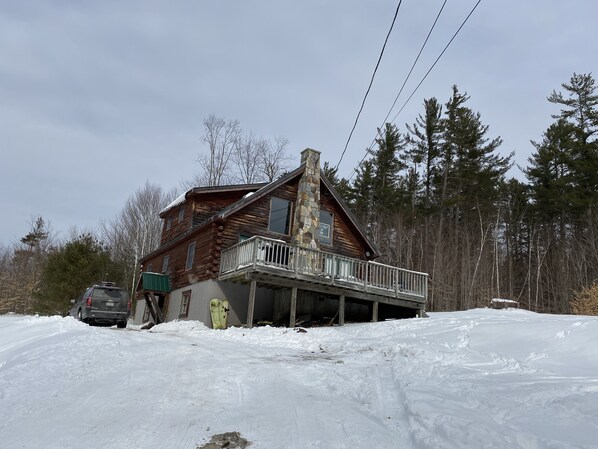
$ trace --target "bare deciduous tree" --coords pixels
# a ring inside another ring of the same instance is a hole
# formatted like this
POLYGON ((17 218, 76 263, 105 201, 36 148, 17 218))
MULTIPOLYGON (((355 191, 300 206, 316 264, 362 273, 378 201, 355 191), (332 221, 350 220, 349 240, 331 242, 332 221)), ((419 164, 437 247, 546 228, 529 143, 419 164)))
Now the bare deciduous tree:
POLYGON ((238 120, 226 120, 212 114, 208 118, 204 119, 204 132, 203 141, 208 144, 208 154, 203 154, 199 156, 198 161, 202 171, 200 175, 196 177, 197 185, 216 186, 228 181, 231 157, 240 143, 241 139, 241 129, 238 120))
POLYGON ((208 144, 207 154, 200 154, 198 160, 200 167, 200 172, 188 181, 182 181, 182 187, 186 189, 198 186, 216 186, 231 182, 236 182, 246 184, 266 181, 271 182, 289 169, 292 160, 286 152, 289 141, 285 138, 278 137, 273 140, 255 136, 253 132, 243 133, 238 120, 229 120, 211 115, 204 120, 204 132, 203 141, 208 144))
POLYGON ((248 184, 263 181, 264 177, 262 167, 262 162, 264 155, 268 152, 270 145, 268 141, 262 138, 256 137, 251 133, 242 136, 239 143, 233 151, 232 159, 234 164, 235 172, 233 176, 235 180, 241 183, 248 184))
POLYGON ((276 137, 273 141, 269 141, 267 146, 262 154, 261 168, 266 181, 271 182, 289 169, 290 165, 291 159, 287 153, 288 139, 281 137, 276 137))
POLYGON ((125 205, 119 214, 113 221, 100 223, 100 229, 103 240, 110 248, 113 260, 121 262, 125 271, 125 278, 131 279, 131 289, 135 288, 138 261, 142 257, 158 247, 160 243, 162 228, 162 222, 159 216, 160 211, 176 196, 176 191, 164 192, 161 187, 148 181, 140 188, 126 201, 125 205))

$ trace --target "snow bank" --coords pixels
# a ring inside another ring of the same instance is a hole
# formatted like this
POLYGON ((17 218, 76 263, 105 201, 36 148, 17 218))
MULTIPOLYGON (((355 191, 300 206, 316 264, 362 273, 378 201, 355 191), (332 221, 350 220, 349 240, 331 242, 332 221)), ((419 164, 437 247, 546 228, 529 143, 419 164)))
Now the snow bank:
POLYGON ((482 309, 456 313, 434 313, 428 318, 299 330, 267 327, 216 331, 190 320, 168 323, 143 331, 88 327, 71 318, 0 316, 0 447, 4 448, 197 448, 221 433, 235 432, 252 443, 251 448, 409 448, 413 449, 472 448, 598 448, 598 349, 598 319, 589 317, 540 315, 521 310, 482 309))

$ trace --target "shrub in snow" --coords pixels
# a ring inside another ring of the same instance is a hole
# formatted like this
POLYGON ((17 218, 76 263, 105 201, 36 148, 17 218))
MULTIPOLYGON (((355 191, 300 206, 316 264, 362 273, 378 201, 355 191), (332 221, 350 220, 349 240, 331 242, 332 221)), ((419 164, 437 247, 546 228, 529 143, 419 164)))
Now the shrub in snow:
POLYGON ((598 316, 598 282, 594 282, 592 285, 584 288, 580 291, 575 293, 574 297, 571 303, 572 313, 579 315, 585 315, 598 316))

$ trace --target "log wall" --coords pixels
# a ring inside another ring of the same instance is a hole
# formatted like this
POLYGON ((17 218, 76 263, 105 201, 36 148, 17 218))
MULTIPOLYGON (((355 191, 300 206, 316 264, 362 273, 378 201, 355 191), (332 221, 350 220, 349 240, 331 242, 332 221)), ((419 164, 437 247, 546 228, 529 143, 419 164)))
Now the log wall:
MULTIPOLYGON (((239 242, 241 236, 250 237, 256 235, 282 240, 290 244, 291 236, 268 231, 271 199, 274 196, 288 200, 295 204, 297 196, 298 180, 297 177, 268 194, 222 220, 204 226, 200 225, 223 209, 241 199, 248 192, 221 192, 208 195, 199 195, 194 199, 186 201, 182 206, 185 210, 183 220, 178 220, 180 208, 174 208, 165 218, 171 217, 172 221, 171 229, 163 232, 162 245, 190 230, 193 222, 198 229, 172 247, 163 251, 159 249, 154 257, 145 261, 143 269, 147 270, 150 265, 153 272, 161 272, 164 256, 169 255, 169 266, 167 271, 170 275, 172 288, 176 289, 197 282, 218 277, 220 265, 221 251, 239 242), (194 260, 192 269, 186 270, 187 249, 192 242, 196 243, 194 260)), ((321 245, 321 250, 358 259, 365 259, 366 245, 345 213, 322 183, 321 188, 321 209, 331 212, 333 216, 333 245, 321 245)))

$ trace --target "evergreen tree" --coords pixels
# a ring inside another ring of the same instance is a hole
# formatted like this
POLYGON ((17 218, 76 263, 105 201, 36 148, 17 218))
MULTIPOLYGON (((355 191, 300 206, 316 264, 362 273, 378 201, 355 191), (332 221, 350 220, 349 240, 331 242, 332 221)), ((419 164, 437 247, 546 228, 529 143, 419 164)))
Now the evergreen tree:
POLYGON ((41 217, 37 217, 34 221, 31 231, 27 235, 20 239, 21 243, 25 244, 28 248, 32 251, 48 238, 49 232, 46 225, 45 220, 41 217))
POLYGON ((458 210, 463 211, 474 206, 485 208, 491 207, 497 199, 499 188, 510 165, 512 154, 507 157, 502 157, 495 153, 503 140, 499 137, 489 140, 486 136, 489 126, 481 123, 481 114, 472 110, 464 105, 469 98, 466 94, 462 94, 453 85, 453 95, 446 105, 446 111, 444 121, 444 132, 442 149, 443 155, 442 168, 436 181, 437 188, 441 193, 442 202, 457 207, 458 210))
POLYGON ((423 191, 421 194, 423 197, 423 205, 426 210, 430 208, 432 181, 437 174, 438 167, 437 164, 440 156, 444 126, 442 119, 442 107, 436 98, 433 98, 424 100, 424 116, 420 114, 412 126, 406 125, 410 135, 409 139, 410 147, 405 153, 406 159, 410 160, 415 166, 416 172, 420 163, 423 167, 423 191))
POLYGON ((387 123, 382 131, 378 129, 378 134, 380 137, 376 139, 378 147, 372 154, 371 162, 373 171, 372 190, 373 210, 376 215, 387 214, 394 211, 399 202, 399 189, 400 171, 406 167, 404 163, 399 160, 398 155, 405 145, 405 140, 395 125, 387 123))
POLYGON ((69 300, 75 298, 86 288, 97 282, 108 280, 121 283, 122 269, 111 260, 109 252, 96 237, 89 234, 83 234, 67 243, 50 254, 43 276, 43 286, 41 294, 41 299, 38 305, 39 311, 43 313, 64 313, 69 307, 69 300))
POLYGON ((547 99, 552 103, 563 106, 559 114, 552 116, 560 121, 565 121, 571 125, 574 135, 574 141, 570 148, 570 159, 569 163, 573 178, 577 186, 578 192, 575 205, 578 211, 582 213, 586 209, 598 203, 598 141, 596 137, 598 132, 598 95, 596 91, 595 82, 591 74, 577 74, 573 73, 569 84, 563 82, 562 86, 566 92, 564 96, 563 93, 554 91, 547 99))
POLYGON ((7 259, 2 277, 2 290, 0 294, 0 313, 11 312, 30 314, 36 312, 36 298, 39 293, 42 274, 47 258, 49 249, 52 239, 49 227, 45 220, 41 217, 37 217, 32 220, 30 231, 20 239, 20 243, 14 246, 12 252, 6 254, 7 259))
POLYGON ((567 95, 563 96, 562 92, 553 91, 548 98, 549 102, 564 106, 560 113, 552 116, 556 119, 563 119, 573 124, 576 128, 577 137, 582 144, 586 144, 591 141, 598 130, 598 94, 594 93, 596 89, 594 80, 591 74, 576 74, 574 73, 570 80, 569 84, 563 82, 562 87, 566 90, 567 95))
POLYGON ((350 191, 350 199, 349 203, 354 213, 361 223, 367 226, 370 222, 373 210, 372 211, 374 174, 373 164, 371 160, 363 160, 356 170, 356 177, 350 191))
POLYGON ((345 178, 338 178, 338 169, 330 166, 330 164, 326 161, 323 165, 322 170, 327 178, 345 202, 349 203, 351 200, 351 187, 348 180, 345 178))
POLYGON ((528 160, 530 165, 525 171, 527 177, 530 184, 532 198, 534 203, 534 210, 543 223, 558 217, 564 226, 565 215, 567 215, 574 209, 574 205, 579 202, 574 198, 578 194, 574 181, 574 173, 571 168, 572 164, 571 156, 575 142, 575 128, 562 117, 546 131, 541 142, 532 142, 536 150, 528 160))

